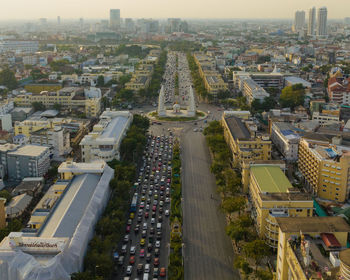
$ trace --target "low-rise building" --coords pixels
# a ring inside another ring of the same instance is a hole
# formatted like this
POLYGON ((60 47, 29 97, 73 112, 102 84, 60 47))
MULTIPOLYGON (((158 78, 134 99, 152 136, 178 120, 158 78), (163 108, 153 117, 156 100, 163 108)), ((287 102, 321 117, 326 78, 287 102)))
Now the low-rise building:
MULTIPOLYGON (((311 192, 321 198, 339 202, 343 202, 349 198, 350 182, 349 170, 350 166, 350 147, 339 145, 342 143, 333 144, 327 141, 315 138, 310 135, 308 138, 303 138, 300 140, 299 149, 298 168, 302 175, 307 186, 311 192)), ((337 138, 333 138, 334 142, 339 142, 337 138)))
POLYGON ((327 125, 330 124, 335 124, 339 123, 339 115, 330 114, 324 113, 314 112, 312 115, 312 120, 315 120, 319 122, 321 126, 327 125))
POLYGON ((52 152, 55 157, 65 155, 71 152, 70 141, 70 134, 68 130, 60 126, 55 126, 52 128, 43 128, 31 133, 29 141, 32 144, 49 147, 52 149, 52 152))
POLYGON ((272 142, 276 145, 277 149, 280 151, 287 161, 296 161, 298 158, 298 149, 300 138, 300 134, 302 130, 296 128, 289 123, 279 122, 273 122, 271 128, 271 138, 272 142))
POLYGON ((28 206, 32 200, 33 198, 32 196, 28 195, 25 193, 19 195, 12 197, 12 198, 10 202, 6 207, 6 217, 10 219, 12 219, 21 216, 28 206))
POLYGON ((227 117, 223 116, 221 121, 224 131, 224 135, 226 142, 230 148, 233 154, 233 158, 234 162, 240 165, 243 160, 271 160, 271 142, 268 135, 259 135, 257 132, 257 128, 254 122, 250 121, 245 121, 239 118, 232 116, 227 117))
POLYGON ((291 185, 287 178, 279 167, 280 166, 264 165, 254 165, 250 167, 250 177, 249 192, 252 209, 252 216, 255 221, 257 231, 260 237, 264 238, 269 246, 277 249, 278 237, 278 229, 276 226, 276 217, 307 217, 313 215, 313 201, 311 195, 305 193, 301 193, 291 185))
POLYGON ((21 232, 12 232, 0 242, 0 257, 1 261, 0 270, 1 279, 12 279, 15 274, 17 279, 27 280, 34 279, 57 280, 55 279, 69 280, 72 273, 82 271, 84 258, 90 240, 93 235, 95 226, 107 203, 110 194, 109 183, 115 173, 105 162, 91 163, 92 164, 67 162, 63 164, 63 171, 59 169, 63 179, 58 180, 47 192, 34 209, 28 224, 21 232))
POLYGON ((127 130, 131 124, 133 118, 132 114, 128 111, 112 111, 108 109, 101 114, 99 123, 94 126, 92 131, 82 139, 80 143, 82 154, 82 158, 84 162, 90 162, 94 160, 99 159, 106 161, 106 162, 111 161, 114 159, 120 159, 120 153, 119 149, 122 140, 126 134, 127 130))
POLYGON ((346 278, 338 278, 339 272, 339 266, 342 262, 343 275, 347 275, 346 271, 349 261, 347 246, 348 238, 348 234, 350 227, 343 218, 339 217, 280 217, 276 218, 278 231, 278 245, 276 275, 276 279, 281 280, 296 279, 300 280, 319 279, 348 279, 346 278))
POLYGON ((46 174, 50 166, 50 152, 48 147, 44 147, 33 145, 28 145, 20 146, 12 144, 5 144, 0 146, 0 152, 1 162, 0 169, 2 178, 7 175, 9 179, 16 180, 21 180, 26 177, 41 177, 46 174))
POLYGON ((80 112, 84 114, 88 117, 97 117, 100 112, 101 108, 101 98, 97 98, 93 97, 91 98, 87 97, 85 93, 83 88, 67 87, 54 92, 42 91, 38 94, 34 93, 26 93, 15 96, 14 101, 18 106, 31 107, 33 102, 37 102, 41 103, 47 107, 53 108, 52 107, 57 104, 61 106, 63 110, 67 110, 69 112, 80 112))

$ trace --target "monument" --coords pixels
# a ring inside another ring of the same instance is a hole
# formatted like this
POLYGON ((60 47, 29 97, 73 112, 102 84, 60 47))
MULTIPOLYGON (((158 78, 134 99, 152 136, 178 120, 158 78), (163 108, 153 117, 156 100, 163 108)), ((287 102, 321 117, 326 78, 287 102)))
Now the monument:
POLYGON ((195 105, 194 94, 192 86, 190 86, 189 99, 188 99, 187 116, 190 117, 194 117, 196 114, 196 109, 195 105))
POLYGON ((165 103, 164 92, 164 86, 162 85, 160 90, 158 104, 158 116, 162 117, 166 116, 166 112, 164 104, 165 103))

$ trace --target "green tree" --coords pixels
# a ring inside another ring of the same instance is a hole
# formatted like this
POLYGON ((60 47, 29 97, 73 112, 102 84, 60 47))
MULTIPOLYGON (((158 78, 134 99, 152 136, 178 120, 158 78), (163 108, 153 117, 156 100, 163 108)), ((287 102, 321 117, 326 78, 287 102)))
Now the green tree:
POLYGON ((248 263, 243 257, 239 256, 235 258, 234 263, 234 267, 238 269, 241 269, 246 276, 252 273, 252 270, 248 263))
POLYGON ((273 276, 271 272, 267 270, 261 270, 259 269, 256 273, 256 275, 257 279, 264 280, 272 280, 273 278, 273 276))
POLYGON ((132 76, 131 74, 125 74, 127 75, 123 75, 119 77, 119 84, 123 87, 124 87, 126 83, 127 83, 131 80, 132 76))
POLYGON ((99 87, 103 87, 104 85, 104 76, 103 75, 99 75, 97 79, 97 86, 99 87))
POLYGON ((282 93, 280 97, 280 102, 283 108, 284 107, 289 107, 293 109, 297 106, 302 105, 304 102, 305 94, 305 90, 302 84, 296 84, 296 85, 285 87, 282 91, 282 93))
POLYGON ((243 249, 247 257, 252 258, 255 262, 255 267, 256 265, 255 271, 257 271, 257 269, 258 265, 262 262, 263 258, 269 255, 270 255, 270 249, 268 245, 266 244, 264 240, 257 239, 257 240, 252 241, 245 244, 243 249))
POLYGON ((58 103, 56 103, 53 105, 53 109, 59 111, 60 112, 62 108, 62 105, 58 103))
POLYGON ((239 191, 241 187, 241 179, 235 171, 230 168, 226 168, 223 173, 225 180, 226 183, 225 188, 225 193, 232 195, 234 195, 239 192, 239 191))
POLYGON ((217 98, 220 99, 225 99, 230 97, 230 93, 227 89, 226 91, 220 90, 217 94, 217 98))
POLYGON ((93 276, 91 272, 90 271, 86 271, 84 272, 78 272, 71 274, 71 280, 97 280, 97 278, 93 276))
POLYGON ((45 105, 41 102, 34 102, 33 101, 32 106, 35 112, 38 111, 44 111, 46 109, 45 105))
POLYGON ((37 69, 33 69, 30 74, 33 80, 37 80, 44 79, 48 78, 48 75, 43 73, 41 70, 36 68, 37 69))
POLYGON ((226 234, 234 241, 236 245, 241 241, 244 240, 248 233, 248 229, 238 226, 237 223, 231 222, 226 228, 226 234))
POLYGON ((224 212, 228 214, 238 211, 240 216, 240 212, 245 208, 246 202, 245 198, 241 196, 236 196, 232 197, 228 197, 224 198, 221 204, 221 207, 224 212))
POLYGON ((18 83, 14 73, 7 67, 5 67, 0 73, 0 85, 5 86, 9 89, 11 90, 15 89, 18 85, 18 83))
POLYGON ((0 191, 0 197, 4 198, 6 199, 6 203, 7 203, 12 199, 12 195, 8 191, 3 189, 3 190, 0 191))

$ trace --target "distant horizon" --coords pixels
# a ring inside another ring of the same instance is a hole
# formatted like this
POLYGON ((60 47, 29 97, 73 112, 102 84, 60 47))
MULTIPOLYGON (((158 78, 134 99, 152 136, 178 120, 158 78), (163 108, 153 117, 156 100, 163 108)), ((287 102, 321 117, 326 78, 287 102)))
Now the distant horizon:
POLYGON ((241 19, 245 20, 258 19, 293 19, 295 11, 299 10, 303 10, 307 13, 308 9, 314 7, 319 8, 325 6, 328 10, 328 18, 333 19, 343 19, 350 16, 350 0, 338 0, 336 5, 328 0, 267 0, 263 1, 259 0, 247 0, 243 1, 233 0, 207 0, 204 5, 202 0, 193 0, 189 1, 183 0, 121 0, 117 2, 110 0, 101 0, 98 2, 91 0, 53 0, 49 1, 45 0, 18 0, 16 1, 7 1, 2 6, 0 13, 0 21, 35 20, 41 18, 56 19, 58 15, 63 19, 77 19, 81 18, 90 19, 109 19, 109 9, 120 9, 121 18, 147 18, 164 19, 173 17, 187 19, 241 19))

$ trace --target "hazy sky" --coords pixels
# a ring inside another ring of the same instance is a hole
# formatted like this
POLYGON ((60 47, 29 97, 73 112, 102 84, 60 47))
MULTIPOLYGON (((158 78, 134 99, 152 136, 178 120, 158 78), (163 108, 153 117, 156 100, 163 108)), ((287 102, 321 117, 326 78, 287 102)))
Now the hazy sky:
POLYGON ((5 19, 37 19, 41 17, 52 18, 56 18, 59 14, 62 19, 67 18, 108 18, 110 8, 119 8, 121 11, 121 17, 142 18, 164 18, 171 17, 194 18, 293 18, 295 10, 302 9, 306 10, 313 6, 319 7, 324 6, 328 6, 328 18, 342 18, 350 16, 350 0, 0 0, 1 5, 0 12, 0 20, 5 19))

